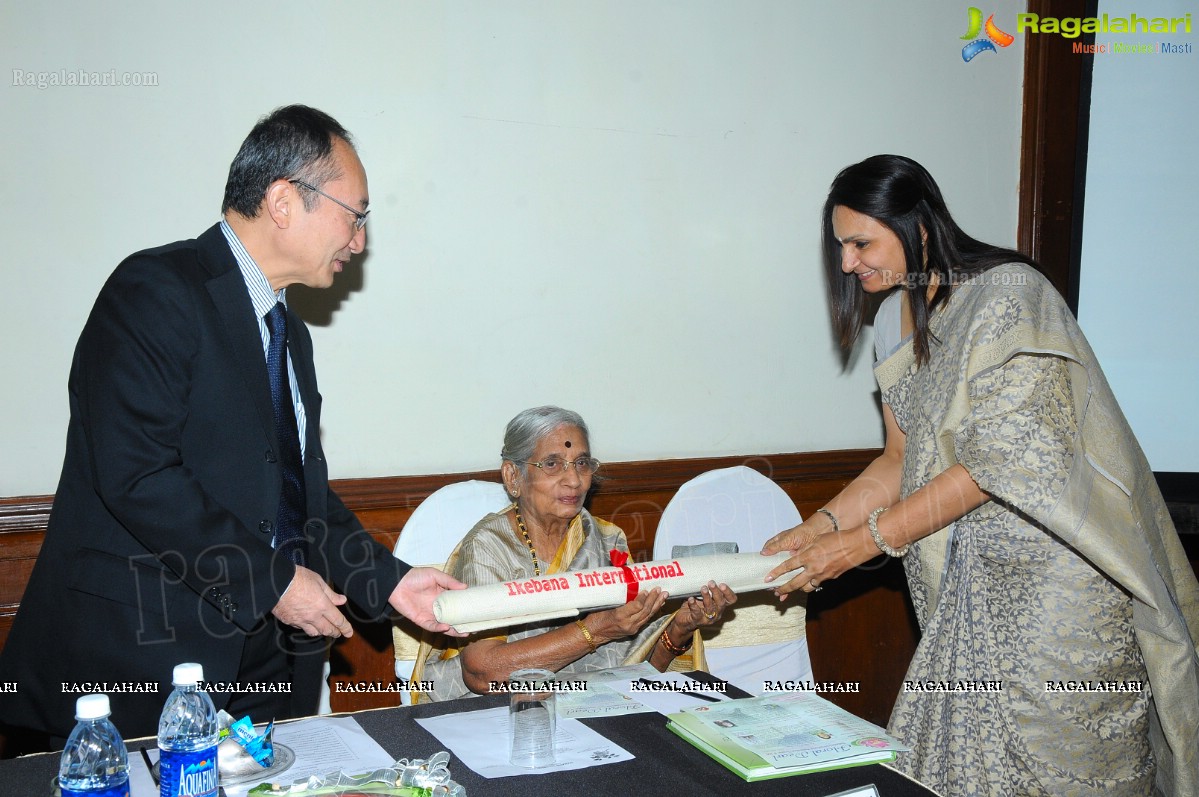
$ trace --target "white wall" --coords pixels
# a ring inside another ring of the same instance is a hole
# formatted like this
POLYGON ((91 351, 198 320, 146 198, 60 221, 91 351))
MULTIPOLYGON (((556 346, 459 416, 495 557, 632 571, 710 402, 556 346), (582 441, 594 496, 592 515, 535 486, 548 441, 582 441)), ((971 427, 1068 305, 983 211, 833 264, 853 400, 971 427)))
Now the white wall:
MULTIPOLYGON (((882 442, 866 348, 844 372, 829 331, 818 254, 818 215, 828 185, 840 167, 882 151, 920 159, 938 178, 962 225, 981 238, 1009 246, 1015 242, 1023 41, 965 64, 960 55, 967 13, 940 0, 819 2, 776 0, 404 2, 175 4, 137 0, 118 4, 9 3, 0 26, 0 124, 6 153, 0 233, 7 300, 0 322, 0 369, 17 379, 0 396, 0 495, 45 494, 55 490, 67 417, 66 381, 73 344, 103 280, 126 253, 198 234, 216 220, 228 163, 257 117, 282 103, 304 102, 331 112, 356 135, 371 184, 368 254, 325 295, 292 296, 313 329, 325 408, 323 431, 334 477, 450 472, 495 467, 504 423, 521 408, 551 401, 579 410, 592 425, 594 454, 609 461, 862 447, 882 442), (15 87, 13 70, 154 72, 157 87, 15 87)), ((1021 4, 1007 0, 987 8, 1012 24, 1021 4)))
MULTIPOLYGON (((1078 318, 1154 471, 1199 472, 1199 424, 1195 420, 1199 380, 1199 246, 1195 241, 1199 165, 1194 152, 1199 121, 1199 29, 1188 35, 1145 35, 1097 34, 1096 43, 1190 43, 1191 52, 1140 54, 1114 53, 1095 55, 1094 65, 1078 318)), ((1140 14, 1174 18, 1196 11, 1193 1, 1157 0, 1140 14)), ((1128 3, 1100 0, 1099 13, 1127 16, 1132 8, 1128 3)))

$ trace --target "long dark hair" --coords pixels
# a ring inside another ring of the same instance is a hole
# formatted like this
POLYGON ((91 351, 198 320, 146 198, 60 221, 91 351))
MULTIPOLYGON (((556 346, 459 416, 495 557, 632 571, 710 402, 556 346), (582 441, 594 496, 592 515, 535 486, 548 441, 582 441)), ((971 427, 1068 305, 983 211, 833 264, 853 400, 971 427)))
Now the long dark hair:
POLYGON ((867 301, 858 279, 841 271, 841 246, 833 232, 832 217, 835 207, 843 206, 869 217, 890 229, 901 240, 908 274, 900 289, 907 291, 914 325, 913 341, 917 364, 927 363, 930 351, 929 319, 933 311, 948 299, 955 283, 1005 263, 1018 262, 1037 267, 1036 263, 1018 251, 989 245, 970 237, 954 222, 934 178, 915 160, 898 155, 876 155, 843 169, 833 181, 822 213, 822 242, 834 328, 844 349, 852 346, 862 328, 867 301), (930 299, 928 291, 935 274, 938 284, 930 299))

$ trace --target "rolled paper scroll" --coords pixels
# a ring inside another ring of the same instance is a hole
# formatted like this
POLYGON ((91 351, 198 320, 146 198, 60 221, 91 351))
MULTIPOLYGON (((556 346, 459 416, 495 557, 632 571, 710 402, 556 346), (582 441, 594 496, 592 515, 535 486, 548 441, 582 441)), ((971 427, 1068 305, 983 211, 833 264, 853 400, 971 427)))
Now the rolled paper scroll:
POLYGON ((627 582, 630 573, 636 581, 637 592, 660 588, 673 598, 698 594, 709 581, 728 585, 736 594, 770 588, 787 581, 783 576, 770 583, 763 582, 766 574, 790 557, 784 552, 769 557, 754 553, 722 554, 681 558, 565 572, 444 592, 434 601, 434 613, 437 619, 464 633, 576 616, 581 612, 625 604, 629 594, 637 594, 627 582))

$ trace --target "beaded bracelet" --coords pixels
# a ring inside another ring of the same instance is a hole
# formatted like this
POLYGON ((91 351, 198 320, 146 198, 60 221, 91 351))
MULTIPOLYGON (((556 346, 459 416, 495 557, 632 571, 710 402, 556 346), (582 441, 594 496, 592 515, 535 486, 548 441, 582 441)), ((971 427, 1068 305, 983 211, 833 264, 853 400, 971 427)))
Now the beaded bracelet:
POLYGON ((829 510, 825 508, 819 508, 816 512, 827 516, 830 520, 832 524, 834 533, 839 533, 840 530, 838 521, 835 515, 829 510))
POLYGON ((867 524, 869 531, 877 547, 884 553, 889 556, 898 558, 906 555, 911 547, 911 543, 906 544, 901 549, 896 549, 890 546, 883 538, 878 528, 878 519, 889 507, 879 507, 870 514, 867 524))
POLYGON ((692 641, 688 640, 686 644, 680 647, 675 645, 670 639, 668 633, 668 628, 664 628, 660 637, 665 648, 674 656, 679 656, 687 652, 692 647, 692 641))
POLYGON ((590 650, 590 653, 594 654, 598 649, 592 634, 583 621, 582 619, 574 621, 579 628, 590 650))

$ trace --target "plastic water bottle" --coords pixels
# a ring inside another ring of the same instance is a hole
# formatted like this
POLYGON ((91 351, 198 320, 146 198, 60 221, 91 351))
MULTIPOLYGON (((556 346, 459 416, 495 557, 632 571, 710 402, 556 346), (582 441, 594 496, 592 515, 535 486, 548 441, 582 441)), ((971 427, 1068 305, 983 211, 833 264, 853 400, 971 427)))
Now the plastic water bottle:
POLYGON ((217 760, 218 726, 215 708, 209 695, 198 687, 203 680, 203 667, 197 663, 182 663, 174 668, 172 680, 175 688, 167 700, 160 718, 158 733, 160 788, 160 797, 214 797, 218 790, 218 764, 217 760))
POLYGON ((111 714, 109 697, 105 694, 88 694, 77 699, 76 706, 77 723, 69 737, 61 756, 59 772, 59 784, 63 797, 129 797, 127 749, 117 730, 108 718, 111 714))

